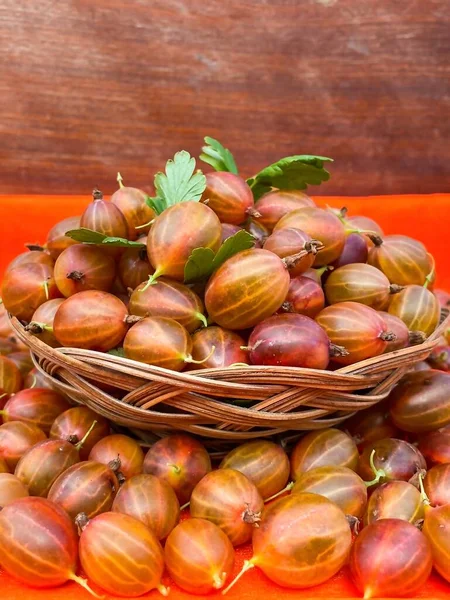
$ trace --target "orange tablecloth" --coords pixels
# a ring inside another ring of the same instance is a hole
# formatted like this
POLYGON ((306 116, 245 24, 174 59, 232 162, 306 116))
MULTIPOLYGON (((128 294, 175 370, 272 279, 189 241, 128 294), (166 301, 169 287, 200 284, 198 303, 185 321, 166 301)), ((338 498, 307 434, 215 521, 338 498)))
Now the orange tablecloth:
MULTIPOLYGON (((316 198, 318 204, 336 207, 347 206, 351 215, 362 214, 375 219, 386 233, 402 233, 421 240, 435 257, 438 276, 437 287, 450 290, 450 266, 448 262, 450 246, 448 229, 450 225, 450 194, 364 197, 326 197, 316 198)), ((25 243, 44 243, 48 229, 56 222, 68 216, 79 214, 91 199, 87 197, 73 196, 0 196, 0 280, 6 266, 15 255, 22 251, 25 243)), ((359 596, 345 569, 325 584, 309 590, 284 590, 271 583, 258 569, 252 569, 227 596, 231 600, 260 600, 322 598, 354 598, 359 596)), ((72 582, 60 588, 52 590, 32 590, 23 587, 0 571, 0 597, 9 600, 80 600, 91 596, 72 582)), ((417 598, 448 598, 450 594, 450 585, 434 574, 417 598)), ((244 559, 251 557, 251 548, 247 546, 237 550, 236 573, 240 568, 244 559)), ((174 600, 187 600, 195 597, 182 592, 172 585, 170 597, 174 600)), ((152 592, 149 596, 158 597, 158 592, 152 592)), ((212 598, 220 598, 221 594, 213 594, 212 598)))

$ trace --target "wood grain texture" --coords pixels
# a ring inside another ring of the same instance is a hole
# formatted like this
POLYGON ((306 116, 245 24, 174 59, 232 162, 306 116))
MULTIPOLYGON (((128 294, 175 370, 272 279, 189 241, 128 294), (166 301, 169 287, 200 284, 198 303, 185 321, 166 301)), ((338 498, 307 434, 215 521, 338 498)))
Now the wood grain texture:
POLYGON ((2 0, 0 7, 0 99, 0 177, 2 193, 88 193, 97 184, 107 193, 114 191, 116 170, 121 170, 127 184, 151 188, 153 175, 177 149, 184 148, 198 155, 204 134, 217 137, 234 152, 243 175, 249 175, 286 154, 315 153, 335 158, 332 181, 321 188, 321 194, 425 193, 450 190, 450 14, 448 0, 230 0, 41 0, 2 0))

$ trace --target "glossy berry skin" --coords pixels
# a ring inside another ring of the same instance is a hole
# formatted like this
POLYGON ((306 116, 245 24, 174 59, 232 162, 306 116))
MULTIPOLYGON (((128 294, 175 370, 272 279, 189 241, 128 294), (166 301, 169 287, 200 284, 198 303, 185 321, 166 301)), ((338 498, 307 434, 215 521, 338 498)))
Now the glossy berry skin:
POLYGON ((31 371, 34 366, 31 356, 30 351, 21 351, 19 352, 12 352, 8 354, 8 358, 16 365, 21 373, 23 378, 25 378, 27 374, 31 371))
POLYGON ((422 343, 425 339, 425 335, 420 332, 410 332, 404 322, 396 316, 384 311, 379 311, 380 316, 382 317, 389 331, 393 332, 397 336, 395 340, 388 342, 384 353, 390 352, 404 348, 415 343, 422 343))
POLYGON ((4 507, 20 498, 27 497, 29 496, 28 488, 14 475, 7 472, 0 472, 0 507, 4 507))
POLYGON ((253 364, 302 367, 306 368, 325 369, 329 363, 330 355, 330 341, 323 329, 313 320, 306 316, 292 313, 286 313, 273 316, 259 323, 253 330, 249 338, 248 346, 250 362, 253 364))
POLYGON ((314 266, 318 267, 329 264, 338 259, 344 248, 345 244, 345 228, 337 216, 330 212, 317 208, 310 207, 295 210, 282 217, 275 227, 274 231, 288 227, 299 229, 308 234, 312 239, 319 240, 325 247, 317 253, 314 262, 314 266))
POLYGON ((59 343, 63 346, 94 350, 105 352, 119 345, 125 336, 128 328, 125 320, 128 315, 127 309, 121 300, 109 293, 95 290, 82 291, 70 297, 58 308, 54 320, 54 334, 59 343))
POLYGON ((270 233, 268 229, 264 225, 253 218, 251 218, 246 221, 245 226, 245 230, 252 235, 255 241, 254 248, 262 248, 270 233))
POLYGON ((351 544, 351 532, 344 513, 333 502, 316 494, 300 493, 277 500, 265 510, 259 528, 253 532, 253 557, 250 561, 260 568, 266 576, 281 587, 297 589, 312 587, 329 579, 340 570, 347 560, 351 544))
POLYGON ((264 225, 270 231, 272 231, 281 218, 287 214, 295 210, 306 207, 315 207, 314 201, 303 192, 294 190, 277 190, 268 193, 259 198, 255 205, 256 210, 261 214, 258 218, 258 222, 264 225))
POLYGON ((74 526, 63 510, 46 499, 33 497, 23 497, 5 507, 0 512, 0 561, 5 572, 12 576, 22 583, 35 588, 52 588, 63 584, 69 579, 74 579, 78 556, 78 540, 74 526))
POLYGON ((450 371, 450 345, 442 345, 434 348, 427 360, 427 361, 433 369, 436 369, 447 372, 450 371))
POLYGON ((251 539, 253 531, 258 525, 261 513, 264 507, 264 502, 257 488, 245 475, 233 469, 226 469, 222 468, 211 472, 202 478, 193 490, 190 502, 190 515, 195 518, 207 519, 219 527, 227 535, 234 547, 246 543, 251 539))
POLYGON ((83 529, 80 537, 79 550, 81 565, 88 578, 108 593, 116 596, 137 597, 159 587, 164 568, 164 558, 161 546, 155 536, 144 524, 130 516, 118 513, 106 512, 89 521, 83 529))
POLYGON ((430 543, 433 557, 433 565, 436 570, 446 581, 450 582, 450 563, 448 559, 450 548, 450 504, 438 507, 427 511, 422 531, 430 543))
POLYGON ((88 290, 99 290, 107 292, 111 289, 116 273, 115 263, 112 257, 100 248, 93 245, 78 244, 69 247, 61 253, 56 261, 54 269, 54 274, 56 285, 63 296, 68 297, 80 292, 88 290))
POLYGON ((222 588, 232 571, 234 564, 234 549, 230 541, 220 528, 207 520, 191 518, 178 525, 169 536, 164 547, 165 562, 170 576, 181 589, 195 595, 210 593, 222 588))
POLYGON ((252 249, 238 253, 223 263, 211 277, 207 286, 205 296, 205 305, 210 318, 220 326, 228 329, 237 330, 247 329, 254 326, 277 311, 285 300, 289 287, 290 278, 287 269, 280 258, 267 250, 259 249, 252 249))
POLYGON ((117 478, 113 470, 107 466, 93 461, 83 461, 72 465, 56 478, 48 493, 48 499, 62 507, 73 520, 81 512, 85 513, 89 518, 110 510, 119 487, 117 478))
POLYGON ((114 237, 127 238, 128 234, 128 224, 123 214, 116 205, 103 199, 103 195, 98 190, 94 190, 93 195, 93 201, 87 206, 80 219, 80 227, 90 229, 96 231, 109 237, 114 237))
POLYGON ((48 379, 44 375, 34 367, 27 375, 24 380, 23 384, 23 388, 26 389, 37 387, 42 388, 47 388, 52 389, 48 379))
POLYGON ((24 264, 13 269, 5 274, 3 279, 1 295, 4 304, 7 311, 20 320, 30 321, 36 309, 45 302, 50 299, 60 297, 60 293, 55 282, 53 268, 45 264, 24 264))
POLYGON ((192 358, 197 361, 202 361, 201 364, 191 364, 190 369, 225 368, 237 363, 242 363, 249 364, 248 352, 244 348, 246 344, 245 340, 241 336, 236 333, 217 326, 210 326, 194 333, 192 337, 192 358), (214 346, 214 352, 211 352, 214 346))
POLYGON ((290 471, 290 465, 288 457, 282 447, 275 443, 267 440, 253 440, 240 445, 229 452, 225 457, 220 464, 220 468, 225 469, 233 469, 242 473, 255 485, 264 500, 265 500, 281 491, 285 486, 288 480, 290 471))
POLYGON ((56 479, 70 467, 80 461, 79 453, 76 447, 72 444, 64 440, 45 440, 30 448, 20 459, 14 471, 15 476, 24 484, 28 487, 31 496, 36 496, 47 497, 50 489, 56 479))
POLYGON ((397 427, 404 431, 415 433, 423 433, 435 431, 450 424, 450 397, 449 393, 450 379, 450 374, 435 370, 409 372, 394 389, 390 396, 390 412, 392 420, 397 427))
POLYGON ((146 203, 147 195, 144 191, 137 188, 127 186, 123 186, 111 195, 111 203, 117 207, 123 215, 128 225, 128 239, 132 240, 136 240, 139 235, 148 232, 151 225, 148 225, 156 216, 154 212, 146 203))
POLYGON ((142 283, 135 289, 130 298, 129 307, 130 314, 145 317, 162 317, 172 319, 176 321, 190 332, 194 331, 205 325, 206 319, 203 315, 204 309, 203 303, 197 294, 187 286, 179 282, 160 277, 152 284, 147 287, 147 282, 142 283))
POLYGON ((203 445, 195 439, 185 434, 173 434, 159 440, 149 449, 145 457, 143 471, 166 481, 174 490, 181 506, 189 502, 193 489, 204 476, 211 471, 211 461, 208 453, 203 445))
POLYGON ((450 464, 441 464, 433 467, 427 472, 424 481, 424 486, 425 492, 432 506, 440 506, 450 504, 450 464))
MULTIPOLYGON (((346 223, 350 225, 355 229, 369 231, 376 234, 382 238, 384 237, 384 233, 382 229, 378 223, 372 219, 366 216, 362 215, 356 215, 352 216, 346 216, 345 219, 346 223)), ((367 235, 363 233, 362 235, 366 240, 369 248, 373 248, 374 244, 367 235)))
POLYGON ((80 226, 80 216, 69 217, 60 221, 51 228, 47 236, 46 248, 53 260, 56 260, 61 253, 68 247, 78 244, 78 242, 65 235, 65 233, 71 230, 78 229, 80 226))
POLYGON ((22 253, 17 256, 7 265, 6 273, 20 266, 31 265, 43 265, 52 268, 54 267, 54 261, 50 255, 42 251, 37 250, 35 251, 30 251, 22 253))
POLYGON ((175 320, 162 317, 149 317, 143 319, 131 327, 124 339, 123 346, 126 358, 176 371, 181 371, 191 356, 192 342, 187 330, 175 320))
POLYGON ((140 474, 130 478, 121 486, 113 502, 112 511, 127 514, 141 521, 154 533, 158 540, 164 540, 179 522, 180 514, 180 506, 175 493, 171 486, 165 481, 149 474, 140 474))
MULTIPOLYGON (((290 257, 299 253, 304 250, 306 245, 311 241, 311 237, 300 229, 287 227, 273 232, 265 241, 263 248, 272 252, 281 258, 290 257)), ((302 274, 303 272, 312 267, 315 259, 314 253, 309 252, 294 265, 288 269, 291 277, 295 277, 302 274)))
POLYGON ((396 438, 400 436, 399 430, 392 422, 389 412, 389 406, 384 402, 377 404, 370 408, 359 411, 350 419, 345 422, 345 429, 350 433, 358 447, 364 447, 372 442, 386 438, 396 438))
POLYGON ((0 474, 6 473, 10 473, 9 467, 8 466, 6 462, 3 458, 0 458, 0 474))
POLYGON ((422 243, 418 241, 403 235, 390 235, 384 237, 381 244, 374 247, 370 250, 368 258, 368 263, 381 270, 387 277, 391 283, 406 286, 415 284, 421 287, 425 282, 426 278, 432 270, 432 262, 425 248, 422 243))
POLYGON ((432 466, 436 464, 443 464, 450 463, 450 425, 449 425, 420 437, 419 440, 418 448, 425 458, 429 466, 432 466))
POLYGON ((237 233, 242 230, 242 227, 235 225, 227 223, 221 223, 221 243, 222 243, 227 239, 231 237, 237 233))
POLYGON ((212 209, 200 202, 186 201, 177 204, 166 209, 156 218, 148 235, 147 246, 148 258, 155 271, 155 278, 163 275, 179 281, 184 281, 184 268, 192 251, 196 248, 202 247, 217 251, 221 242, 221 227, 219 219, 212 209))
POLYGON ((364 524, 368 525, 381 519, 400 519, 411 523, 415 525, 424 518, 424 506, 419 490, 413 485, 405 481, 398 480, 394 480, 383 484, 374 490, 369 499, 364 517, 364 524))
POLYGON ((359 456, 356 444, 350 436, 339 430, 332 428, 314 431, 307 434, 297 442, 292 452, 290 460, 291 466, 291 477, 294 481, 302 473, 318 467, 329 467, 333 466, 346 467, 353 470, 357 469, 359 456))
POLYGON ((54 421, 61 413, 70 408, 70 405, 64 397, 56 391, 46 388, 35 388, 31 389, 25 389, 18 392, 8 400, 3 409, 2 417, 4 422, 15 421, 20 421, 36 425, 46 433, 48 434, 54 421))
POLYGON ((368 251, 367 242, 364 236, 357 233, 352 233, 346 236, 344 248, 338 259, 331 264, 336 269, 345 265, 357 263, 367 263, 368 251))
POLYGON ((32 333, 43 342, 52 347, 59 347, 60 345, 55 336, 53 330, 54 318, 57 311, 65 299, 63 298, 56 298, 45 302, 35 310, 32 316, 30 325, 26 329, 32 333))
POLYGON ((40 428, 35 425, 18 421, 14 421, 0 425, 0 456, 6 463, 10 471, 13 472, 17 464, 26 451, 36 444, 46 439, 46 435, 40 428))
POLYGON ((118 274, 125 288, 129 288, 133 290, 138 287, 142 282, 147 282, 148 278, 154 271, 149 262, 147 256, 146 248, 128 248, 121 256, 118 266, 118 274))
POLYGON ((0 356, 0 388, 2 392, 8 394, 8 395, 17 393, 21 388, 23 379, 20 371, 14 362, 5 356, 0 356))
POLYGON ((324 287, 326 297, 329 304, 334 304, 348 301, 357 302, 369 306, 376 309, 386 303, 393 291, 388 279, 382 272, 368 264, 358 263, 345 265, 336 269, 329 274, 324 287))
POLYGON ((350 515, 359 519, 363 517, 367 502, 367 489, 361 478, 352 470, 346 467, 332 466, 324 466, 311 469, 298 475, 295 484, 292 489, 291 493, 295 494, 307 492, 323 496, 336 504, 346 515, 350 515))
POLYGON ((354 542, 350 556, 350 569, 353 580, 358 590, 364 594, 364 598, 395 597, 402 596, 413 597, 426 582, 431 572, 433 563, 430 544, 422 532, 408 522, 398 519, 382 519, 363 529, 354 542))
POLYGON ((388 481, 397 480, 408 481, 419 471, 426 468, 426 464, 425 460, 418 450, 411 444, 405 441, 393 438, 387 438, 385 439, 376 441, 365 447, 360 457, 358 472, 362 479, 370 483, 374 478, 374 473, 370 465, 370 457, 373 452, 373 461, 376 469, 381 469, 384 473, 374 485, 380 484, 388 481))
POLYGON ((206 173, 206 188, 202 196, 202 201, 206 203, 208 207, 214 211, 222 223, 228 223, 236 225, 242 224, 246 219, 254 207, 254 201, 252 191, 244 179, 239 176, 229 172, 221 171, 206 173))
POLYGON ((400 318, 407 326, 410 331, 421 331, 427 336, 431 335, 434 331, 439 323, 440 315, 440 309, 439 302, 431 291, 423 287, 416 285, 410 285, 400 292, 394 295, 389 305, 388 312, 400 318))
POLYGON ((301 275, 291 279, 288 292, 285 301, 282 305, 281 310, 287 312, 291 312, 304 315, 311 318, 315 318, 323 309, 325 305, 325 298, 323 290, 320 284, 306 276, 301 275))
POLYGON ((92 449, 97 442, 109 434, 110 430, 109 422, 103 417, 84 406, 77 406, 67 410, 56 418, 50 430, 49 439, 63 439, 75 444, 81 441, 86 435, 93 424, 93 427, 80 450, 80 456, 81 460, 87 460, 92 449))
POLYGON ((344 347, 348 354, 334 357, 336 363, 347 365, 380 355, 386 348, 387 340, 391 339, 385 323, 381 316, 372 308, 356 302, 343 302, 324 308, 316 318, 317 323, 322 327, 333 344, 344 347))
POLYGON ((89 460, 91 460, 107 465, 112 461, 119 458, 120 462, 119 472, 128 479, 141 473, 143 468, 144 454, 141 447, 137 441, 130 437, 122 434, 114 434, 104 437, 95 443, 89 454, 89 460))

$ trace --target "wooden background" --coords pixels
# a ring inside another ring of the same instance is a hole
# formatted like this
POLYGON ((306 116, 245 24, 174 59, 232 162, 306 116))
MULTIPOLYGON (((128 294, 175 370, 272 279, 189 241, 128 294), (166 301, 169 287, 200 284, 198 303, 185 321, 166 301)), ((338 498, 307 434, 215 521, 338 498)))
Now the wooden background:
POLYGON ((127 184, 151 187, 153 175, 176 150, 183 148, 198 155, 204 134, 216 137, 233 150, 243 175, 249 175, 284 155, 309 152, 335 158, 332 180, 321 189, 322 194, 360 194, 450 191, 450 0, 0 0, 0 193, 87 193, 97 184, 108 193, 115 191, 115 172, 120 169, 127 184))

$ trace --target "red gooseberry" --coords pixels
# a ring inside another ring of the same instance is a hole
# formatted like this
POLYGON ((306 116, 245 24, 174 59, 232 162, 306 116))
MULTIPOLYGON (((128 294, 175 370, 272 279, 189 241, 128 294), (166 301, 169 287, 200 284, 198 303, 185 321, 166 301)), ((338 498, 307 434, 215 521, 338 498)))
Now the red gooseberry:
POLYGON ((367 502, 367 489, 362 479, 352 470, 346 467, 334 466, 322 466, 298 474, 294 485, 292 488, 292 494, 302 493, 306 492, 320 495, 325 497, 335 503, 346 514, 361 519, 364 513, 367 502))
POLYGON ((63 296, 68 297, 80 292, 87 290, 99 290, 107 292, 111 289, 116 273, 115 263, 112 257, 100 248, 93 245, 77 244, 69 247, 60 254, 56 261, 54 269, 54 274, 56 285, 63 296))
POLYGON ((237 175, 230 172, 219 171, 206 174, 206 187, 202 196, 202 200, 211 209, 216 213, 221 222, 239 225, 243 223, 249 215, 255 213, 258 217, 259 213, 254 209, 254 201, 252 191, 244 179, 237 175))
POLYGON ((6 472, 0 473, 0 509, 20 498, 29 496, 29 492, 27 486, 22 483, 15 475, 6 472))
POLYGON ((245 561, 243 569, 226 591, 248 570, 255 566, 259 567, 270 580, 283 587, 297 589, 312 587, 328 580, 340 570, 347 560, 351 545, 352 537, 349 525, 343 512, 338 506, 323 496, 307 493, 297 493, 280 499, 266 508, 258 528, 254 530, 252 539, 253 547, 253 556, 249 561, 245 561))
POLYGON ((128 225, 128 239, 135 240, 140 233, 146 233, 150 228, 151 222, 155 217, 155 212, 146 204, 147 195, 143 190, 136 188, 123 185, 121 175, 118 174, 117 179, 119 183, 119 188, 111 197, 111 203, 115 205, 122 213, 128 225))
POLYGON ((432 370, 407 373, 390 394, 390 412, 392 420, 397 427, 404 431, 415 433, 424 433, 434 431, 450 424, 450 397, 449 393, 450 379, 450 373, 432 370))
POLYGON ((21 388, 23 379, 20 371, 14 362, 4 356, 0 356, 0 388, 4 394, 16 394, 21 388))
MULTIPOLYGON (((445 371, 450 371, 450 346, 446 345, 441 345, 434 348, 427 360, 431 367, 434 369, 445 371)), ((8 356, 11 358, 11 355, 8 356)))
POLYGON ((74 347, 105 352, 117 346, 124 338, 128 328, 127 322, 128 312, 123 302, 113 295, 106 292, 94 290, 87 290, 76 294, 66 299, 58 309, 55 315, 53 328, 55 337, 62 346, 74 347))
POLYGON ((377 404, 370 408, 359 411, 351 418, 345 422, 345 429, 353 438, 358 447, 363 447, 370 443, 384 438, 399 437, 399 431, 390 418, 389 407, 385 402, 377 404))
POLYGON ((154 271, 148 260, 146 247, 141 248, 128 248, 121 257, 118 266, 118 272, 121 280, 125 288, 133 290, 143 282, 147 281, 149 277, 154 271))
POLYGON ((383 519, 375 522, 363 529, 354 542, 350 556, 350 571, 356 587, 363 593, 365 599, 383 597, 414 596, 427 580, 432 570, 432 556, 430 544, 424 535, 415 527, 406 521, 398 519, 383 519))
POLYGON ((242 230, 242 227, 235 225, 227 223, 221 223, 221 233, 222 231, 221 239, 221 243, 222 243, 227 239, 231 237, 237 233, 238 232, 242 230))
POLYGON ((44 265, 48 267, 53 268, 54 264, 53 258, 46 252, 39 250, 34 250, 22 253, 17 256, 7 265, 6 273, 20 266, 31 265, 44 265))
POLYGON ((390 352, 404 348, 411 345, 421 344, 425 341, 426 337, 424 333, 419 331, 410 331, 402 320, 394 315, 387 312, 380 311, 379 313, 386 325, 388 330, 394 333, 397 339, 388 342, 384 353, 390 352))
POLYGON ((423 469, 427 469, 425 460, 415 446, 403 440, 392 438, 386 438, 367 445, 364 449, 360 457, 358 469, 359 475, 365 480, 368 487, 380 484, 388 481, 397 480, 408 481, 423 469))
POLYGON ((56 260, 61 253, 67 248, 78 243, 78 242, 65 235, 68 231, 80 228, 80 216, 75 217, 69 217, 62 220, 53 226, 47 235, 46 248, 53 260, 56 260))
POLYGON ((22 377, 25 378, 27 374, 31 371, 34 366, 31 356, 30 352, 28 351, 13 352, 8 355, 8 359, 12 361, 17 367, 21 373, 22 377))
POLYGON ((237 254, 223 263, 211 277, 206 288, 205 303, 210 318, 223 328, 240 330, 252 327, 278 310, 285 300, 289 287, 290 278, 286 267, 282 260, 273 253, 263 249, 250 249, 237 254))
POLYGON ((229 469, 233 469, 242 473, 255 485, 264 500, 266 500, 281 491, 285 486, 288 480, 290 471, 290 465, 289 460, 285 452, 281 446, 268 440, 253 440, 238 446, 229 452, 224 458, 220 464, 220 468, 229 469))
POLYGON ((425 476, 424 483, 424 489, 429 501, 432 506, 439 506, 447 504, 450 504, 450 464, 440 464, 429 469, 425 476))
POLYGON ((233 570, 235 552, 230 540, 219 527, 204 519, 195 519, 191 518, 178 525, 170 534, 166 542, 164 549, 165 562, 170 576, 181 589, 196 595, 209 593, 222 588, 233 570))
POLYGON ((430 543, 433 557, 433 565, 436 570, 446 581, 450 582, 450 562, 448 558, 450 551, 450 504, 446 504, 426 511, 426 513, 422 531, 430 543))
POLYGON ((281 258, 286 260, 286 265, 289 271, 290 276, 293 277, 300 275, 305 271, 312 267, 318 250, 321 246, 320 242, 311 240, 310 236, 299 229, 286 227, 282 229, 275 231, 268 237, 264 243, 263 248, 272 252, 281 258))
POLYGON ((325 306, 325 298, 323 290, 319 283, 308 277, 301 275, 291 279, 287 296, 281 307, 282 311, 301 314, 311 318, 315 318, 325 306))
POLYGON ((410 331, 418 331, 422 332, 427 336, 431 335, 434 331, 439 323, 440 315, 440 309, 439 302, 431 291, 424 287, 416 285, 410 285, 397 294, 394 295, 389 305, 388 312, 400 318, 407 326, 410 331))
POLYGON ((13 421, 21 421, 36 425, 46 433, 49 433, 54 421, 61 413, 70 408, 70 405, 64 397, 56 391, 46 388, 35 388, 31 389, 25 389, 18 392, 8 400, 1 412, 4 422, 13 421))
MULTIPOLYGON (((370 218, 362 215, 348 216, 344 210, 345 224, 357 231, 362 235, 366 242, 369 249, 373 247, 374 243, 369 236, 374 234, 379 237, 383 238, 384 234, 383 230, 377 222, 370 218)), ((342 208, 340 212, 342 213, 342 208)))
POLYGON ((89 459, 107 465, 116 458, 120 458, 120 471, 126 479, 142 473, 144 458, 144 454, 140 445, 137 441, 130 437, 122 434, 112 434, 98 440, 92 448, 89 454, 89 459))
POLYGON ((148 473, 166 481, 174 490, 181 505, 189 502, 193 489, 204 476, 211 471, 211 461, 208 453, 203 445, 198 441, 190 436, 181 433, 170 435, 161 439, 151 446, 145 457, 143 468, 144 473, 148 473))
POLYGON ((163 317, 172 319, 178 322, 190 332, 207 325, 207 320, 203 313, 204 309, 203 303, 197 294, 184 284, 161 277, 151 284, 141 283, 131 294, 129 305, 130 314, 145 317, 163 317))
POLYGON ((155 270, 152 280, 162 275, 181 281, 184 281, 184 268, 193 250, 200 247, 209 248, 215 252, 219 249, 221 241, 221 227, 219 219, 212 209, 200 202, 184 201, 168 208, 155 219, 148 236, 147 245, 147 250, 150 263, 155 270))
POLYGON ((14 352, 15 348, 15 346, 13 342, 7 339, 3 338, 0 337, 0 355, 3 356, 8 356, 9 354, 14 352))
POLYGON ((288 227, 299 229, 308 234, 312 239, 320 241, 323 246, 317 253, 315 258, 314 265, 318 267, 329 264, 338 259, 344 248, 345 244, 345 228, 337 216, 330 212, 314 207, 306 207, 288 213, 277 222, 274 231, 288 227))
POLYGON ((264 320, 255 327, 250 335, 247 348, 249 352, 250 363, 258 365, 277 365, 321 369, 326 369, 331 355, 344 352, 343 349, 331 347, 329 338, 323 329, 312 319, 303 315, 292 313, 274 315, 264 320))
POLYGON ((93 230, 110 237, 128 238, 128 224, 123 214, 117 206, 111 202, 104 200, 102 192, 95 188, 92 193, 93 201, 87 206, 80 219, 80 227, 93 230))
POLYGON ((120 468, 119 461, 115 464, 110 463, 110 467, 94 461, 82 461, 74 464, 68 468, 55 479, 48 492, 48 499, 62 507, 73 520, 81 512, 85 513, 90 518, 110 510, 119 486, 115 471, 120 468))
POLYGON ((450 425, 431 432, 425 435, 420 437, 419 441, 418 448, 425 458, 429 466, 436 464, 443 464, 450 463, 450 425))
POLYGON ((127 514, 143 522, 155 535, 160 540, 164 540, 178 523, 180 516, 180 506, 176 495, 172 487, 165 481, 149 474, 141 474, 130 477, 120 488, 112 505, 112 511, 127 514))
POLYGON ((139 520, 124 514, 113 512, 106 512, 90 520, 83 514, 78 515, 76 521, 80 531, 79 552, 81 565, 88 578, 110 594, 128 597, 136 597, 156 588, 164 595, 168 595, 168 591, 161 583, 161 579, 164 569, 164 557, 162 547, 152 532, 139 520))
POLYGON ((247 542, 251 539, 254 528, 258 526, 264 505, 264 501, 254 483, 240 472, 229 468, 222 468, 206 474, 194 488, 190 502, 190 515, 195 518, 207 519, 222 529, 229 538, 232 544, 236 546, 247 542))
POLYGON ((87 460, 90 453, 95 444, 110 433, 110 426, 108 421, 103 417, 94 412, 86 406, 77 406, 68 409, 62 413, 56 418, 51 427, 49 437, 52 439, 62 439, 70 442, 76 444, 83 440, 83 445, 80 449, 80 456, 81 460, 87 460))
POLYGON ((356 302, 343 302, 324 308, 316 318, 317 323, 322 327, 333 344, 344 347, 347 353, 333 357, 337 363, 347 365, 380 355, 384 352, 387 342, 395 340, 395 335, 389 331, 382 317, 372 308, 356 302))
POLYGON ((19 421, 11 421, 0 426, 0 458, 4 459, 10 471, 13 472, 17 464, 26 451, 36 444, 46 439, 45 433, 36 425, 19 421))
POLYGON ((275 226, 283 216, 297 209, 308 207, 315 207, 314 201, 303 192, 295 190, 275 190, 265 194, 259 198, 255 205, 256 210, 261 214, 258 218, 258 222, 264 225, 271 232, 275 226))
POLYGON ((96 596, 88 586, 85 580, 75 574, 78 560, 78 541, 76 531, 72 522, 61 508, 44 498, 30 497, 23 497, 4 507, 0 512, 0 562, 5 572, 14 577, 22 583, 35 588, 50 588, 59 586, 71 579, 96 596))
POLYGON ((48 388, 53 389, 49 379, 46 377, 39 371, 34 367, 27 375, 24 380, 23 384, 23 388, 26 389, 38 387, 41 388, 48 388))
POLYGON ((249 362, 248 353, 245 349, 245 342, 243 338, 236 333, 217 326, 212 326, 200 330, 194 333, 192 337, 192 357, 197 362, 187 367, 189 369, 225 368, 236 364, 246 364, 249 362))
POLYGON ((415 284, 420 286, 424 284, 433 267, 432 262, 425 248, 422 243, 409 237, 402 235, 389 235, 382 239, 378 236, 372 239, 376 245, 369 251, 368 263, 379 269, 386 275, 390 282, 396 284, 404 286, 415 284))
POLYGON ((2 286, 2 299, 7 311, 20 320, 30 321, 36 309, 41 305, 48 300, 59 297, 61 295, 56 285, 53 271, 53 267, 43 264, 24 264, 13 269, 5 274, 2 286))
POLYGON ((346 467, 353 470, 357 469, 359 456, 357 447, 353 439, 345 433, 337 429, 329 428, 310 432, 298 441, 293 450, 290 458, 291 470, 291 477, 294 481, 302 473, 318 467, 327 466, 333 466, 346 467))
POLYGON ((394 480, 383 484, 374 490, 369 499, 364 517, 364 524, 368 525, 380 519, 399 519, 410 522, 414 525, 421 521, 424 517, 424 505, 420 493, 416 487, 409 482, 398 480, 394 480))
POLYGON ((53 328, 54 318, 59 307, 64 302, 64 298, 57 298, 43 303, 33 314, 31 321, 25 328, 25 330, 31 332, 43 342, 52 347, 59 347, 59 343, 54 335, 53 328))
POLYGON ((345 265, 356 263, 367 263, 368 249, 366 240, 363 235, 356 233, 351 233, 346 236, 344 248, 338 259, 331 264, 336 269, 345 265))

